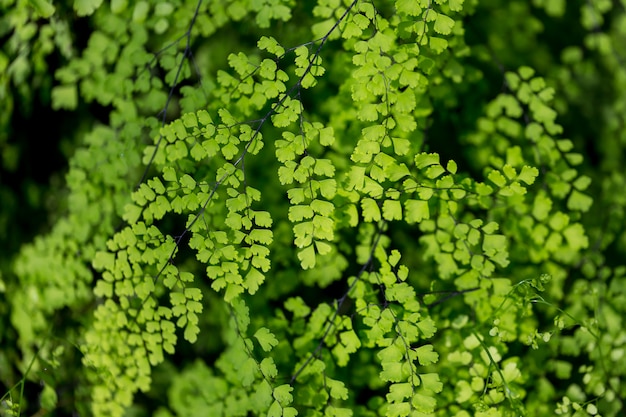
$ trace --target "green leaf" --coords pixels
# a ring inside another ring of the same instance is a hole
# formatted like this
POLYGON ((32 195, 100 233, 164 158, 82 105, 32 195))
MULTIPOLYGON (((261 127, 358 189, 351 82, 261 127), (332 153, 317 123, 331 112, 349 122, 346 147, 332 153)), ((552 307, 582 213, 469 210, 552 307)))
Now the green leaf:
POLYGON ((512 180, 516 178, 517 177, 517 173, 515 169, 515 168, 510 165, 507 164, 502 167, 502 171, 505 176, 508 180, 512 180))
POLYGON ((272 243, 273 237, 272 231, 268 229, 252 229, 249 234, 249 241, 257 242, 264 245, 268 245, 272 243))
POLYGON ((262 36, 259 40, 257 44, 258 48, 262 50, 266 50, 268 52, 276 56, 276 57, 280 57, 284 55, 285 51, 283 47, 272 37, 262 36))
POLYGON ((189 192, 195 189, 196 185, 196 181, 188 174, 184 174, 180 179, 180 183, 182 187, 185 187, 187 192, 189 192))
POLYGON ((266 211, 256 211, 254 214, 254 220, 256 225, 260 227, 271 227, 273 222, 270 213, 266 211))
POLYGON ((396 9, 399 13, 403 13, 410 16, 420 16, 422 13, 422 9, 419 4, 418 0, 397 0, 395 3, 396 9))
POLYGON ((354 190, 352 189, 360 190, 364 187, 364 183, 366 168, 361 166, 352 166, 348 175, 347 186, 346 185, 347 190, 354 190))
POLYGON ((314 215, 313 209, 308 205, 294 205, 289 208, 289 220, 292 222, 298 222, 304 219, 311 219, 314 215))
MULTIPOLYGON (((260 366, 261 371, 266 378, 270 379, 274 379, 278 375, 278 371, 275 364, 273 359, 271 357, 267 357, 261 361, 260 366)), ((267 388, 263 387, 269 390, 269 395, 271 398, 271 389, 268 383, 267 388)), ((262 381, 266 383, 268 381, 262 381)), ((263 383, 260 384, 263 385, 263 383)))
POLYGON ((283 417, 283 409, 280 404, 276 399, 271 405, 267 413, 267 417, 283 417))
POLYGON ((149 180, 148 181, 148 186, 152 188, 157 194, 162 194, 165 192, 165 188, 163 184, 160 179, 160 178, 156 177, 149 180))
POLYGON ((384 219, 389 221, 398 220, 402 220, 402 210, 400 201, 394 200, 385 200, 383 204, 383 211, 382 209, 384 219))
POLYGON ((443 14, 439 13, 438 12, 435 22, 434 26, 434 30, 438 33, 446 35, 450 34, 455 23, 453 19, 443 14))
POLYGON ((331 397, 340 400, 348 400, 348 390, 345 385, 342 381, 334 380, 326 377, 325 382, 329 389, 331 397))
POLYGON ((332 127, 326 127, 324 128, 319 130, 319 141, 322 146, 332 146, 335 140, 334 134, 334 131, 332 127))
POLYGON ((316 240, 314 243, 315 248, 318 254, 322 255, 326 255, 330 253, 332 250, 332 246, 329 244, 325 242, 316 240))
POLYGON ((78 93, 77 88, 75 84, 70 84, 68 85, 61 85, 53 87, 51 93, 52 99, 52 103, 51 105, 52 109, 57 110, 61 109, 68 110, 72 110, 76 109, 78 102, 78 93))
POLYGON ((539 173, 539 172, 536 167, 524 166, 523 167, 517 179, 521 181, 522 181, 528 185, 532 185, 534 182, 539 173))
POLYGON ((411 142, 407 139, 403 138, 392 137, 392 141, 395 153, 400 156, 408 154, 410 150, 411 146, 411 142))
POLYGON ((439 154, 433 153, 420 153, 415 156, 415 164, 418 169, 422 169, 429 166, 436 165, 440 165, 439 158, 439 154))
MULTIPOLYGON (((282 411, 283 414, 281 415, 284 417, 296 417, 298 414, 298 412, 296 408, 292 407, 284 407, 282 411)), ((339 417, 341 416, 336 416, 339 417)), ((350 416, 345 416, 348 417, 350 416)))
POLYGON ((167 16, 171 14, 174 10, 174 6, 169 3, 165 2, 164 3, 160 3, 156 5, 155 10, 155 15, 160 16, 167 16))
POLYGON ((358 114, 359 119, 363 121, 376 121, 378 118, 377 104, 366 104, 361 107, 361 108, 358 114))
POLYGON ((138 191, 143 197, 146 200, 151 201, 155 199, 156 198, 156 194, 155 193, 148 185, 144 183, 143 185, 142 183, 138 191))
POLYGON ((404 402, 404 400, 409 398, 413 395, 414 387, 409 383, 399 383, 391 384, 389 388, 389 393, 386 395, 387 401, 394 403, 399 402, 404 402))
MULTIPOLYGON (((44 0, 29 0, 30 5, 35 9, 35 13, 41 17, 47 19, 51 17, 55 12, 55 6, 51 4, 44 0)), ((49 408, 54 408, 52 407, 46 407, 49 408)))
POLYGON ((140 216, 141 218, 142 208, 136 205, 132 204, 128 204, 124 206, 124 213, 123 218, 127 223, 132 224, 136 223, 139 220, 140 216))
POLYGON ((507 240, 505 235, 501 235, 490 234, 484 236, 482 248, 485 253, 498 252, 505 249, 507 240))
POLYGON ((366 222, 376 222, 381 220, 381 216, 380 209, 376 201, 370 198, 363 198, 361 201, 363 217, 366 222))
POLYGON ((97 8, 99 8, 102 3, 102 0, 74 0, 74 9, 78 16, 87 16, 93 14, 97 8))
POLYGON ((394 382, 399 382, 404 379, 402 369, 402 362, 381 362, 382 367, 382 371, 379 373, 380 377, 383 381, 394 382))
POLYGON ((425 318, 427 319, 422 320, 417 323, 417 326, 421 333, 423 337, 427 339, 433 336, 436 332, 436 328, 435 324, 433 320, 429 318, 425 318))
POLYGON ((173 167, 169 166, 167 166, 163 168, 163 177, 165 181, 173 182, 177 181, 177 177, 176 172, 173 167))
POLYGON ((295 243, 297 247, 302 248, 311 245, 314 228, 313 222, 307 221, 294 225, 293 229, 295 237, 294 243, 295 243))
MULTIPOLYGON (((411 411, 411 404, 408 402, 401 402, 399 403, 392 403, 387 406, 387 410, 385 416, 388 417, 405 417, 410 415, 411 411)), ((398 384, 393 384, 396 385, 398 384)))
POLYGON ((252 358, 248 357, 244 362, 240 364, 237 375, 243 387, 247 387, 251 386, 255 379, 258 370, 256 361, 252 358))
POLYGON ((571 151, 574 147, 574 145, 572 141, 568 139, 561 139, 556 141, 557 146, 561 152, 567 152, 571 151))
POLYGON ((328 217, 333 213, 334 209, 334 205, 330 202, 316 199, 310 202, 310 207, 312 211, 323 216, 328 217))
MULTIPOLYGON (((395 182, 400 180, 411 175, 409 170, 406 165, 393 163, 384 167, 384 170, 390 181, 395 182)), ((380 155, 385 155, 381 153, 380 155)))
POLYGON ((440 165, 431 165, 433 166, 428 167, 425 172, 426 177, 430 179, 435 179, 441 176, 441 175, 445 173, 445 169, 440 165))
POLYGON ((195 343, 197 341, 197 337, 200 331, 199 327, 190 323, 188 323, 185 329, 184 334, 184 339, 191 343, 195 343))
POLYGON ((286 310, 291 311, 295 317, 305 317, 309 315, 311 310, 304 302, 301 297, 292 297, 286 300, 284 305, 286 310))
POLYGON ((574 188, 575 188, 580 191, 583 191, 587 189, 591 183, 592 182, 591 178, 585 175, 582 175, 576 179, 573 184, 574 188))
POLYGON ((439 54, 446 50, 448 46, 448 43, 446 39, 441 38, 433 36, 429 36, 429 45, 432 50, 435 54, 439 54))
POLYGON ((298 251, 298 258, 301 263, 301 267, 306 270, 315 267, 316 263, 316 258, 314 246, 312 245, 298 251))
POLYGON ((171 292, 170 295, 170 299, 173 306, 180 305, 185 305, 187 301, 187 299, 183 293, 177 292, 171 292))
POLYGON ((97 251, 92 262, 93 268, 99 271, 105 270, 113 270, 115 262, 115 255, 112 253, 101 251, 97 251))
POLYGON ((420 393, 422 392, 417 392, 413 397, 411 403, 417 411, 427 414, 431 414, 435 410, 436 404, 436 399, 431 396, 420 393))
POLYGON ((293 399, 291 392, 293 391, 293 387, 288 384, 284 384, 277 387, 273 389, 273 396, 280 404, 280 405, 284 407, 292 403, 293 399))
POLYGON ((39 401, 41 405, 42 409, 47 409, 51 410, 56 408, 58 400, 57 392, 51 385, 45 384, 42 380, 42 384, 44 384, 43 388, 39 396, 39 401))
MULTIPOLYGON (((197 117, 195 113, 186 113, 181 116, 181 117, 183 125, 188 128, 193 128, 198 126, 198 121, 197 117)), ((158 5, 157 8, 159 7, 158 5)))
POLYGON ((527 66, 523 66, 519 68, 518 72, 523 80, 529 80, 535 73, 534 69, 531 68, 527 66))
POLYGON ((446 170, 452 174, 456 174, 457 170, 457 165, 455 161, 453 160, 449 160, 446 167, 446 170))
MULTIPOLYGON (((344 331, 340 333, 340 340, 342 345, 346 347, 345 351, 347 354, 356 352, 361 345, 361 341, 353 330, 347 330, 349 331, 344 331)), ((342 363, 347 364, 347 356, 342 363)), ((340 363, 343 361, 337 361, 340 363)))
POLYGON ((449 0, 448 3, 449 6, 452 11, 456 11, 457 12, 462 11, 464 0, 449 0))
POLYGON ((419 363, 423 366, 431 365, 432 364, 438 362, 439 357, 438 353, 433 351, 433 345, 428 344, 415 349, 419 363))
POLYGON ((546 220, 552 208, 552 200, 547 196, 545 192, 539 192, 535 198, 532 209, 532 214, 537 220, 541 221, 546 220))
POLYGON ((276 375, 271 368, 275 370, 275 366, 271 358, 265 358, 261 363, 260 367, 262 372, 266 378, 259 382, 254 392, 250 397, 250 401, 254 406, 263 411, 268 410, 274 400, 272 396, 272 388, 267 379, 273 379, 276 375))
POLYGON ((275 77, 277 69, 277 65, 275 61, 269 59, 265 59, 261 64, 259 71, 260 76, 269 80, 273 80, 275 77))
MULTIPOLYGON (((251 267, 245 277, 245 284, 249 294, 255 294, 258 290, 265 280, 265 275, 255 268, 251 267)), ((252 263, 256 266, 260 266, 260 263, 256 263, 253 259, 252 263)))
POLYGON ((262 327, 255 332, 254 336, 258 341, 261 347, 265 352, 269 351, 278 344, 278 341, 274 335, 266 328, 262 327))
POLYGON ((577 190, 573 190, 568 199, 567 204, 568 209, 573 210, 584 212, 588 211, 593 203, 593 198, 577 190))
POLYGON ((489 180, 497 186, 501 188, 505 186, 507 184, 507 180, 506 179, 500 172, 496 170, 492 170, 487 176, 489 180))
POLYGON ((336 195, 337 191, 337 184, 335 179, 327 179, 318 181, 317 183, 319 186, 320 194, 325 198, 329 200, 333 199, 336 195))

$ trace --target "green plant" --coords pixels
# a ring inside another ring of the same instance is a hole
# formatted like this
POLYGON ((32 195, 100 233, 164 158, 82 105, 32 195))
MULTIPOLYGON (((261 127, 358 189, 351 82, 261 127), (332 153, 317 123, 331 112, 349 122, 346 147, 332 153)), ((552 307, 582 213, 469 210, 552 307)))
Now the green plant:
MULTIPOLYGON (((106 116, 90 117, 76 130, 66 180, 67 194, 50 229, 23 246, 5 271, 6 305, 24 378, 36 379, 45 363, 55 363, 45 408, 104 416, 140 415, 399 416, 619 415, 623 408, 624 342, 624 208, 622 163, 624 143, 624 98, 618 93, 626 81, 622 58, 624 5, 602 2, 462 0, 176 1, 91 1, 74 2, 74 12, 90 21, 87 41, 73 40, 49 90, 52 108, 83 114, 90 108, 106 116), (568 24, 577 43, 567 46, 558 31, 568 24), (45 341, 51 327, 57 342, 45 341), (68 341, 79 349, 61 349, 68 341)), ((16 8, 28 20, 78 25, 68 9, 41 1, 16 8)), ((24 406, 37 401, 37 394, 26 393, 24 406)))

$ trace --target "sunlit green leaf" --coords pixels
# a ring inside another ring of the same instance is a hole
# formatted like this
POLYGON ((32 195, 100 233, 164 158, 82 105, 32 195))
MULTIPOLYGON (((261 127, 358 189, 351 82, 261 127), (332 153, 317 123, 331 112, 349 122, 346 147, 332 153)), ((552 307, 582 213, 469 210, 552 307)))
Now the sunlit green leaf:
POLYGON ((269 351, 278 344, 278 340, 267 328, 263 327, 255 332, 254 336, 258 341, 264 351, 269 351))
POLYGON ((102 4, 102 0, 74 0, 74 9, 79 16, 85 16, 93 14, 96 9, 102 4))
POLYGON ((453 27, 455 23, 453 19, 443 14, 439 13, 438 12, 435 22, 434 26, 434 30, 438 33, 446 35, 451 33, 453 27))

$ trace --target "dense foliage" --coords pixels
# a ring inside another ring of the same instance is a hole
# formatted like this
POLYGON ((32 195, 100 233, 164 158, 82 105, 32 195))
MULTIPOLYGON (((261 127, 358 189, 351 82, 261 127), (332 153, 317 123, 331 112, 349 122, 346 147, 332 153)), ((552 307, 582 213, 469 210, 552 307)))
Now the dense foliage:
POLYGON ((0 23, 0 151, 1 155, 0 258, 0 415, 189 416, 466 416, 623 415, 626 392, 626 255, 624 158, 626 154, 626 1, 596 0, 167 0, 78 0, 59 5, 43 0, 2 0, 0 23))

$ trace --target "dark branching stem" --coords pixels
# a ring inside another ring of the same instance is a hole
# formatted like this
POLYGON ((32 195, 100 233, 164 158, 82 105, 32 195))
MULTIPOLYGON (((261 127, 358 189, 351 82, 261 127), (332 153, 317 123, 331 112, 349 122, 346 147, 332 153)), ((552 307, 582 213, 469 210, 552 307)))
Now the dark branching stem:
POLYGON ((336 306, 332 316, 329 320, 325 330, 314 352, 310 354, 306 360, 296 371, 291 377, 290 384, 293 385, 298 377, 311 362, 314 359, 319 357, 322 350, 325 345, 325 339, 330 333, 334 325, 335 320, 338 316, 341 308, 347 299, 350 293, 363 274, 367 270, 373 265, 375 249, 377 249, 382 233, 382 227, 379 225, 377 233, 371 248, 368 260, 362 267, 353 281, 345 293, 340 298, 336 300, 336 306))
POLYGON ((470 288, 470 289, 450 291, 435 291, 421 294, 422 298, 427 295, 440 294, 446 294, 443 297, 431 303, 425 305, 425 307, 430 308, 442 303, 454 297, 467 293, 475 291, 480 290, 480 287, 470 288))
MULTIPOLYGON (((203 0, 198 0, 194 14, 190 22, 187 32, 179 39, 186 38, 186 44, 180 64, 178 66, 176 74, 171 87, 170 87, 166 102, 162 111, 161 124, 164 127, 166 123, 167 111, 173 98, 176 87, 186 59, 192 57, 191 46, 191 33, 196 21, 203 0)), ((135 189, 137 189, 145 181, 154 159, 163 139, 163 134, 160 134, 155 147, 144 170, 141 178, 135 189)), ((178 39, 177 41, 174 43, 178 43, 178 39)))

